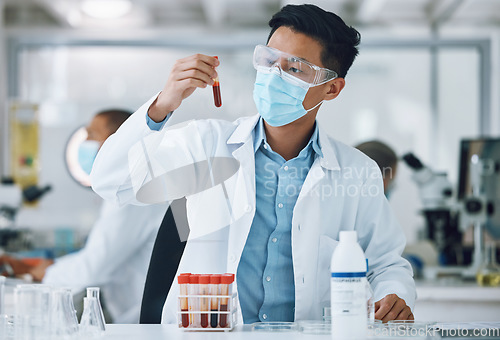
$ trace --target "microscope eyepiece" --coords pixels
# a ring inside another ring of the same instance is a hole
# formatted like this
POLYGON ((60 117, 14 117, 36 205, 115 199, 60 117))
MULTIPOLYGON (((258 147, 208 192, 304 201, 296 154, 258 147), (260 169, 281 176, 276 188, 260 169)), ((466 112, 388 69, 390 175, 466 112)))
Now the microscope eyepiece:
POLYGON ((424 166, 421 162, 414 154, 410 152, 402 156, 402 158, 409 167, 415 170, 419 170, 423 168, 424 168, 424 166))

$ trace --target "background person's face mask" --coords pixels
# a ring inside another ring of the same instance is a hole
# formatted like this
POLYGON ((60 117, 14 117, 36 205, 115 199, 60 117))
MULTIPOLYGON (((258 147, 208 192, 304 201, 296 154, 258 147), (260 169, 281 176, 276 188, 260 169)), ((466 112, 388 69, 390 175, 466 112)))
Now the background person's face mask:
POLYGON ((78 161, 83 171, 90 175, 94 161, 96 157, 100 147, 100 143, 96 141, 92 140, 86 140, 81 143, 78 152, 78 161))
POLYGON ((283 126, 292 122, 302 117, 310 111, 314 109, 321 104, 323 100, 312 108, 307 110, 303 106, 303 101, 309 89, 309 85, 304 83, 304 85, 296 85, 291 83, 274 73, 263 73, 258 71, 255 82, 253 96, 258 112, 267 123, 272 126, 283 126))

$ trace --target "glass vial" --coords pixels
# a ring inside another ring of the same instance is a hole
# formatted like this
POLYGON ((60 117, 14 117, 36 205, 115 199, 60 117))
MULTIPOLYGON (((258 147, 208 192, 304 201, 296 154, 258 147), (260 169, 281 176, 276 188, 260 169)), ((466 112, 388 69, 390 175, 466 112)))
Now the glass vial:
POLYGON ((479 285, 484 286, 500 286, 500 265, 496 261, 496 248, 495 243, 491 242, 485 246, 485 252, 484 261, 481 265, 477 273, 476 278, 479 285))

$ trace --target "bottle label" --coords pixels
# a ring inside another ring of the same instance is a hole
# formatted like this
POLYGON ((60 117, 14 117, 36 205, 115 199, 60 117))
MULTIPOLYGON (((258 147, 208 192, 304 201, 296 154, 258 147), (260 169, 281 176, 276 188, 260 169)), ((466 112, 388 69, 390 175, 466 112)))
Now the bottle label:
POLYGON ((331 316, 343 316, 365 314, 367 313, 366 290, 366 278, 365 273, 332 273, 331 284, 331 316))

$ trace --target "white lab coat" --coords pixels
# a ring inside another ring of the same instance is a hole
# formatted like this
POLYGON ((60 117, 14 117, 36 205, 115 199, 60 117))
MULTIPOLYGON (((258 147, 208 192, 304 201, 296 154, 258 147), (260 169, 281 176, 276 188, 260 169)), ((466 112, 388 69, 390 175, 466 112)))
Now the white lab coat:
POLYGON ((48 269, 42 282, 50 285, 70 287, 75 293, 91 286, 100 286, 108 310, 114 323, 138 323, 145 280, 156 235, 168 205, 162 204, 141 207, 132 205, 120 207, 116 203, 104 201, 100 215, 93 227, 83 248, 77 252, 59 258, 48 269))
MULTIPOLYGON (((120 203, 139 203, 136 197, 138 190, 161 172, 167 173, 173 169, 211 157, 233 157, 241 163, 238 172, 225 182, 226 195, 220 185, 187 197, 188 219, 191 231, 178 272, 207 273, 235 273, 255 214, 255 157, 252 132, 258 120, 258 115, 231 122, 210 119, 194 121, 179 129, 166 125, 159 131, 151 131, 146 123, 147 111, 154 98, 152 98, 121 126, 119 130, 105 142, 98 155, 91 175, 94 190, 104 198, 120 203), (138 148, 147 149, 149 164, 145 166, 145 158, 137 153, 138 148), (232 211, 229 217, 225 196, 232 201, 232 211)), ((330 258, 337 244, 340 230, 357 230, 359 241, 370 263, 369 280, 372 285, 376 301, 391 293, 398 294, 412 309, 416 295, 410 264, 400 256, 405 246, 405 238, 384 196, 380 171, 373 161, 357 150, 325 136, 320 127, 319 141, 324 157, 315 159, 302 188, 294 209, 292 221, 292 249, 295 290, 295 320, 321 319, 323 307, 329 306, 330 258)), ((174 282, 165 303, 162 318, 163 323, 176 323, 178 284, 174 282)))

